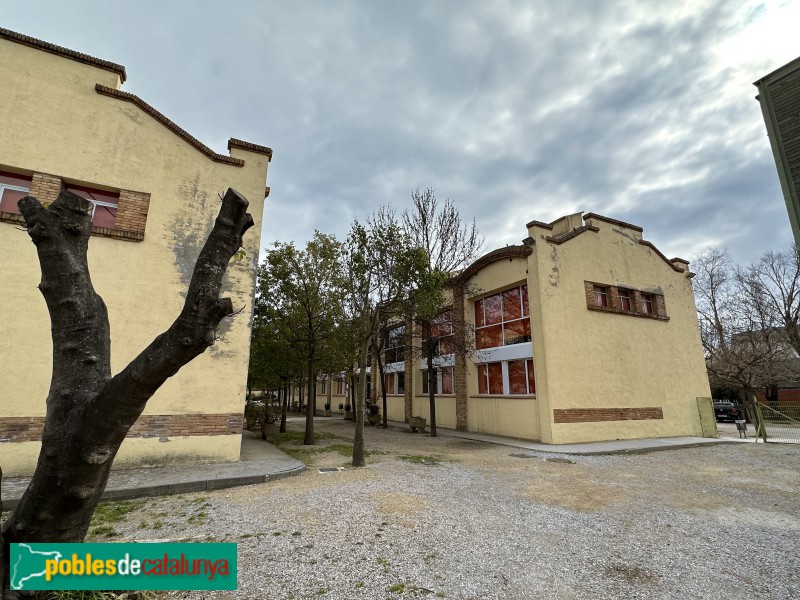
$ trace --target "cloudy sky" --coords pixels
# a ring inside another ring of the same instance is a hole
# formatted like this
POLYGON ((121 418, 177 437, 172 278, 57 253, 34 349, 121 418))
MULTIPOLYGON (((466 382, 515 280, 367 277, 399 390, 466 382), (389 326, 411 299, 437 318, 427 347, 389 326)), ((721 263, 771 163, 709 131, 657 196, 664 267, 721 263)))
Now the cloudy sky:
POLYGON ((476 220, 488 250, 524 239, 528 220, 548 221, 576 210, 595 212, 644 226, 645 236, 669 256, 689 257, 706 246, 727 247, 738 262, 754 261, 764 250, 788 247, 791 232, 753 81, 800 55, 800 2, 760 0, 619 1, 509 0, 268 2, 264 1, 79 2, 2 0, 0 26, 125 65, 129 77, 122 89, 138 95, 218 152, 226 153, 227 138, 236 137, 274 148, 262 243, 278 240, 303 243, 318 229, 344 237, 351 221, 388 202, 402 211, 413 189, 431 187, 457 204, 463 217, 476 220))

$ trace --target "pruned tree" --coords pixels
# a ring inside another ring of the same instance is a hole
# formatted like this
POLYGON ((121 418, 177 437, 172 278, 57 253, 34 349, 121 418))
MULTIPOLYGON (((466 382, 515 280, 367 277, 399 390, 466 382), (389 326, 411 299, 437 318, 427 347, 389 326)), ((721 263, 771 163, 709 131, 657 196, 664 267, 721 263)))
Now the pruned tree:
POLYGON ((87 251, 91 228, 92 203, 64 190, 48 208, 29 195, 18 202, 29 235, 36 247, 42 274, 39 287, 47 305, 52 323, 53 369, 39 458, 30 484, 0 533, 0 580, 6 589, 8 573, 8 544, 18 542, 76 542, 83 541, 96 506, 104 490, 114 458, 130 427, 135 423, 151 397, 167 379, 214 343, 219 322, 235 313, 230 298, 219 298, 223 276, 230 260, 241 247, 243 235, 254 223, 247 211, 248 201, 233 189, 227 190, 212 230, 197 259, 183 308, 173 324, 114 377, 110 367, 110 328, 105 304, 93 288, 87 262, 87 251))
POLYGON ((304 444, 314 445, 314 405, 316 378, 323 353, 331 344, 336 332, 336 325, 341 321, 343 300, 342 245, 335 237, 316 231, 312 240, 308 242, 304 250, 298 250, 293 243, 276 242, 272 250, 268 250, 265 262, 260 269, 259 280, 260 293, 269 305, 268 310, 286 323, 286 339, 303 355, 306 365, 307 394, 306 403, 306 421, 304 444))
MULTIPOLYGON (((429 188, 422 192, 418 190, 412 193, 412 208, 404 212, 402 220, 403 227, 415 247, 423 253, 424 259, 423 266, 416 273, 406 310, 413 320, 416 328, 408 335, 421 337, 421 350, 427 366, 430 425, 431 437, 437 437, 435 400, 436 386, 436 374, 434 362, 439 346, 436 324, 446 303, 446 287, 461 270, 478 257, 484 241, 477 230, 474 220, 470 223, 464 223, 455 204, 448 198, 442 205, 438 202, 433 189, 429 188)), ((458 331, 452 339, 468 343, 471 338, 458 331)), ((451 319, 453 329, 463 329, 463 322, 451 319)), ((463 354, 468 350, 464 348, 453 348, 455 354, 463 354)))

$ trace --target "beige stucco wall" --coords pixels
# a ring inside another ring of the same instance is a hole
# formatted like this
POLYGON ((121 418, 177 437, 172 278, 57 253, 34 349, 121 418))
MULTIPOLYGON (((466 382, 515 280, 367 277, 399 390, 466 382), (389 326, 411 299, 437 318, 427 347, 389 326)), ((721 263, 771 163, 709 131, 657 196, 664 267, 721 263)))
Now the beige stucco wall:
MULTIPOLYGON (((70 182, 145 192, 151 195, 144 241, 136 243, 92 236, 89 246, 89 263, 95 288, 107 303, 111 328, 113 373, 120 370, 157 335, 166 329, 179 313, 194 262, 220 206, 218 196, 231 186, 248 198, 255 225, 245 236, 246 259, 230 264, 223 290, 243 312, 223 323, 217 343, 167 382, 149 402, 145 412, 152 414, 242 412, 249 350, 250 325, 268 159, 266 155, 233 148, 231 155, 245 160, 244 168, 215 162, 133 104, 95 93, 95 83, 119 88, 117 74, 6 40, 0 40, 0 76, 4 82, 0 89, 0 166, 57 175, 70 182)), ((45 304, 36 287, 40 276, 34 245, 17 224, 0 222, 0 252, 7 258, 0 265, 4 318, 0 325, 0 355, 5 366, 0 374, 0 416, 43 416, 51 368, 50 324, 45 304)), ((162 453, 232 461, 239 457, 238 435, 226 441, 199 436, 176 443, 157 446, 162 453)), ((152 440, 126 440, 120 457, 151 456, 152 440)), ((0 464, 22 449, 7 449, 18 444, 0 444, 0 464)))
MULTIPOLYGON (((479 396, 476 363, 496 360, 485 353, 477 351, 471 360, 467 360, 468 430, 496 435, 536 440, 540 438, 539 408, 536 397, 526 396, 479 396)), ((467 290, 468 297, 465 304, 465 318, 469 327, 473 329, 475 324, 474 305, 476 300, 526 283, 528 264, 526 259, 520 257, 493 262, 480 270, 469 280, 467 290)), ((529 358, 532 352, 528 343, 524 349, 518 349, 517 354, 526 354, 529 358)), ((538 372, 536 376, 538 386, 538 372)))
POLYGON ((677 273, 652 249, 639 243, 641 233, 605 222, 594 221, 600 232, 587 231, 561 244, 550 243, 544 239, 553 232, 534 226, 528 231, 535 241, 528 277, 531 311, 534 318, 533 341, 538 396, 541 410, 541 441, 555 443, 701 434, 695 397, 710 395, 702 353, 690 279, 687 273, 677 273), (584 280, 664 294, 668 321, 587 310, 584 280), (552 424, 553 408, 662 407, 664 419, 552 424))

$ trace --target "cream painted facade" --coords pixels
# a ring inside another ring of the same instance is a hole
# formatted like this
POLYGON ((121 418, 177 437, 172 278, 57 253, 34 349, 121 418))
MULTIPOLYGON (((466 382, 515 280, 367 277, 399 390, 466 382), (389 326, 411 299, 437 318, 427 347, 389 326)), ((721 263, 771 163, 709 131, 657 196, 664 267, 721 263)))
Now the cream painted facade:
MULTIPOLYGON (((239 456, 256 270, 267 172, 271 149, 231 138, 228 155, 216 154, 141 100, 120 90, 126 76, 123 67, 0 29, 0 123, 0 172, 30 178, 31 193, 42 201, 53 201, 56 187, 78 185, 120 195, 114 226, 96 229, 89 243, 89 264, 95 289, 108 305, 112 348, 112 371, 116 373, 171 324, 181 309, 194 262, 219 210, 219 196, 230 186, 248 198, 255 225, 245 236, 245 259, 230 264, 222 290, 242 312, 224 322, 217 343, 165 383, 152 399, 120 450, 114 467, 238 460, 239 456)), ((37 289, 40 273, 35 249, 15 214, 0 211, 0 287, 4 318, 0 324, 0 396, 0 463, 6 476, 30 473, 35 465, 51 370, 50 322, 45 303, 37 289)))
MULTIPOLYGON (((493 301, 506 290, 513 300, 515 291, 527 289, 530 341, 519 341, 517 321, 511 321, 501 343, 477 351, 460 365, 453 355, 437 359, 444 369, 453 365, 453 390, 436 396, 437 425, 557 444, 607 440, 702 435, 697 399, 710 397, 688 265, 683 259, 667 259, 651 244, 643 240, 641 227, 593 214, 577 213, 549 223, 529 222, 525 244, 492 251, 462 272, 456 283, 464 288, 463 310, 468 330, 475 330, 476 303, 493 301), (479 389, 479 377, 488 382, 488 369, 494 369, 496 389, 479 389), (520 367, 532 359, 533 378, 520 376, 520 367), (598 305, 604 294, 607 306, 598 305)), ((390 363, 386 370, 404 373, 404 393, 400 394, 395 383, 388 407, 389 419, 403 421, 409 414, 429 418, 429 402, 420 382, 423 362, 390 363)), ((453 306, 459 308, 458 293, 453 306)))

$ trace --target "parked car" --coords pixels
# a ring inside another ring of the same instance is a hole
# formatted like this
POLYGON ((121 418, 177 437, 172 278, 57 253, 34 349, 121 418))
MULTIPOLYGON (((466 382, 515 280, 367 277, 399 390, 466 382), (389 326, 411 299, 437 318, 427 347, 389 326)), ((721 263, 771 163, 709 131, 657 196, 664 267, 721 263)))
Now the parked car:
POLYGON ((738 419, 744 418, 743 414, 739 411, 733 402, 725 401, 717 401, 713 403, 714 412, 717 422, 728 420, 732 422, 738 419))

